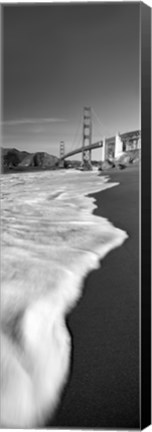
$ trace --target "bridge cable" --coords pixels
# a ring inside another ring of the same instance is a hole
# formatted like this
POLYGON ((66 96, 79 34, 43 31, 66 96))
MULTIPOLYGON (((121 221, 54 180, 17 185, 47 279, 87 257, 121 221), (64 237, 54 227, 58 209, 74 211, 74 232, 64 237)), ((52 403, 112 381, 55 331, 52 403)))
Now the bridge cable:
MULTIPOLYGON (((105 129, 105 133, 109 135, 110 135, 110 133, 108 129, 107 130, 107 126, 106 128, 103 122, 101 122, 101 121, 97 115, 94 109, 92 108, 93 113, 98 123, 102 129, 102 136, 103 134, 103 127, 105 129)), ((100 132, 101 134, 101 131, 100 132)))
POLYGON ((78 139, 78 137, 80 142, 80 137, 79 137, 81 129, 82 129, 82 120, 80 119, 78 123, 78 125, 76 131, 74 135, 74 137, 72 141, 71 152, 74 148, 75 147, 76 149, 78 139))

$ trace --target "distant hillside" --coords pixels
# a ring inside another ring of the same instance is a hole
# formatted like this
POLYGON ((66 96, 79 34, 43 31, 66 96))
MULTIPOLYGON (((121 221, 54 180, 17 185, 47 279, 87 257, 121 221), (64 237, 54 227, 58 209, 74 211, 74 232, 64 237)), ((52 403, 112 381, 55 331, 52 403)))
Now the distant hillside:
POLYGON ((38 169, 54 169, 58 164, 59 159, 55 156, 49 155, 48 153, 44 152, 29 153, 25 151, 20 151, 16 149, 6 149, 2 148, 1 151, 1 162, 2 172, 17 171, 28 171, 38 169))

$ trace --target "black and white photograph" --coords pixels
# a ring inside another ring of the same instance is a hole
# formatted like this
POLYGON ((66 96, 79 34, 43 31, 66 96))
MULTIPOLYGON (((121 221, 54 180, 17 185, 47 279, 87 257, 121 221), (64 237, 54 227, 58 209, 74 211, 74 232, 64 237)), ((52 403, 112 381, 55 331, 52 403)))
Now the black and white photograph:
MULTIPOLYGON (((148 267, 149 259, 149 222, 150 142, 146 135, 150 127, 148 105, 143 89, 149 76, 150 66, 143 53, 147 53, 150 28, 150 8, 140 2, 75 2, 69 3, 26 3, 2 4, 1 9, 1 66, 2 78, 1 117, 1 428, 14 429, 138 429, 147 425, 150 418, 149 403, 144 398, 146 407, 141 420, 141 393, 150 395, 150 382, 148 354, 150 350, 149 341, 145 343, 143 357, 141 345, 141 312, 143 297, 141 283, 142 251, 141 220, 141 180, 146 192, 142 195, 146 200, 145 226, 148 234, 143 255, 148 267), (141 369, 145 377, 141 383, 141 369), (148 107, 145 115, 142 107, 148 107), (142 18, 145 12, 145 24, 142 18)), ((142 323, 148 323, 150 299, 145 301, 142 323)), ((150 294, 149 266, 142 278, 150 294)), ((147 336, 151 327, 147 324, 147 336)))

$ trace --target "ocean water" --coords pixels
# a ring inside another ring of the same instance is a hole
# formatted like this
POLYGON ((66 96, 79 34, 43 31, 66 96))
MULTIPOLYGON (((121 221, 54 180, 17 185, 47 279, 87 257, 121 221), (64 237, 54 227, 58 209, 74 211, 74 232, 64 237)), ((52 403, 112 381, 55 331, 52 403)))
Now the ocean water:
POLYGON ((100 260, 112 249, 122 245, 128 235, 106 219, 92 214, 96 206, 96 200, 89 195, 118 185, 108 181, 108 177, 99 176, 97 172, 57 171, 3 175, 1 190, 2 194, 1 241, 1 327, 2 331, 1 340, 1 425, 7 427, 43 427, 46 417, 53 415, 59 402, 63 389, 69 378, 71 351, 71 337, 65 323, 66 314, 72 309, 83 294, 83 281, 86 274, 100 265, 100 260))

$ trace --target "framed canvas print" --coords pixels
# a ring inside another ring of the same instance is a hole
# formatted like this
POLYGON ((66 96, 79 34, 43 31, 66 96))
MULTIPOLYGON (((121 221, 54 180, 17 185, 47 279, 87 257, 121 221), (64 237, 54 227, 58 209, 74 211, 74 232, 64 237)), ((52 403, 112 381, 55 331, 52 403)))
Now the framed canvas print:
POLYGON ((7 429, 57 428, 62 429, 142 429, 150 424, 151 399, 150 320, 150 270, 151 258, 150 253, 151 231, 150 227, 151 163, 151 9, 142 2, 82 3, 2 4, 1 9, 2 39, 1 70, 2 74, 1 123, 1 368, 1 427, 7 429))

